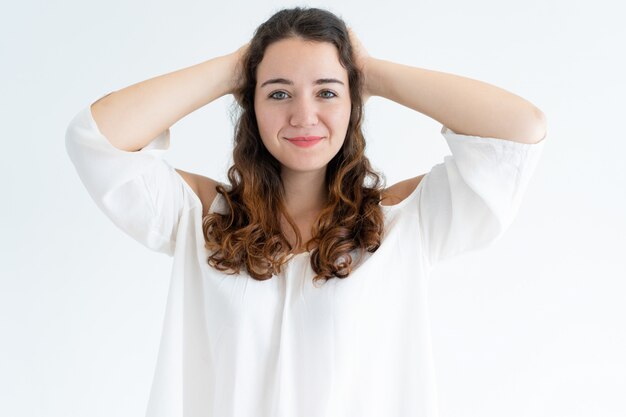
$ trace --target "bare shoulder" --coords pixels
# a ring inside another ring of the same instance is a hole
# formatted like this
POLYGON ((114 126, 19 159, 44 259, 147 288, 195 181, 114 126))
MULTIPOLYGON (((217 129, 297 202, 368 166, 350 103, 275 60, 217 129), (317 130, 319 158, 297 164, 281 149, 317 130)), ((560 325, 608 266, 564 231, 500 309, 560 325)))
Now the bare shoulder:
POLYGON ((215 188, 219 183, 212 179, 201 175, 188 172, 179 169, 175 169, 195 193, 203 204, 203 215, 207 214, 212 203, 217 195, 215 188))
POLYGON ((383 192, 383 197, 381 204, 386 206, 390 206, 398 204, 410 195, 416 188, 419 184, 422 179, 426 174, 423 174, 416 177, 410 178, 399 182, 387 188, 383 192))

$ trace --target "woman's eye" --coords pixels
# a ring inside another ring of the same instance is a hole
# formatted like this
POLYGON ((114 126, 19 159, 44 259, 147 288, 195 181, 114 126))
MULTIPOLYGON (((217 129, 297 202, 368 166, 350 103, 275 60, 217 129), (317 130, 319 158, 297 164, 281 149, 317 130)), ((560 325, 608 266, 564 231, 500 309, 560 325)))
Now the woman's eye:
POLYGON ((283 97, 276 97, 277 94, 286 94, 286 93, 282 91, 278 91, 273 93, 270 95, 270 98, 280 99, 283 97))
MULTIPOLYGON (((283 99, 288 97, 287 93, 283 91, 277 91, 268 96, 272 99, 282 100, 283 99)), ((335 93, 329 90, 325 90, 321 92, 322 98, 332 98, 337 97, 335 93)))

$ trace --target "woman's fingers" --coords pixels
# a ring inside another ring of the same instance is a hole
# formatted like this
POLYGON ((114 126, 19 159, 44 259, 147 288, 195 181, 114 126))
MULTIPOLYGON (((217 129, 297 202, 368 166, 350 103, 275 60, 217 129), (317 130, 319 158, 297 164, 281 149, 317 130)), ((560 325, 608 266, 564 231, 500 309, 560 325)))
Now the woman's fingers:
POLYGON ((348 28, 350 40, 354 51, 354 55, 358 65, 361 69, 363 68, 365 59, 370 55, 368 53, 361 42, 358 38, 354 31, 350 28, 348 28))
POLYGON ((369 88, 368 81, 366 62, 370 56, 357 36, 354 31, 350 28, 348 28, 349 36, 352 47, 356 66, 363 72, 364 81, 363 102, 367 101, 367 100, 371 95, 371 89, 369 88))
POLYGON ((230 55, 230 57, 234 62, 234 69, 231 80, 231 86, 230 90, 239 104, 241 104, 241 99, 238 95, 238 90, 243 80, 243 63, 242 61, 244 56, 247 52, 250 44, 250 42, 243 45, 230 55))

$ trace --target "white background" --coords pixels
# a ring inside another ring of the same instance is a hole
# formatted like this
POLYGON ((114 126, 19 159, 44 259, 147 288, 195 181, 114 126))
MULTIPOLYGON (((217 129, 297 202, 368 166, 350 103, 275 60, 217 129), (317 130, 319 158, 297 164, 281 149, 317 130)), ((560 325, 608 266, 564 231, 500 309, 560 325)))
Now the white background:
MULTIPOLYGON (((352 26, 371 55, 400 63, 463 75, 499 86, 531 101, 548 116, 547 145, 514 224, 496 246, 442 263, 434 270, 429 291, 441 417, 494 416, 626 416, 626 184, 624 119, 625 107, 624 11, 610 1, 388 1, 365 4, 360 1, 311 2, 307 5, 328 7, 352 26)), ((0 19, 0 99, 3 135, 0 168, 2 172, 0 295, 0 416, 143 416, 154 371, 172 259, 149 251, 117 229, 98 209, 82 185, 63 146, 66 126, 77 111, 111 91, 233 51, 250 39, 254 29, 280 7, 302 4, 285 2, 255 4, 241 1, 26 1, 4 6, 0 19)), ((376 96, 367 103, 365 132, 368 143, 367 153, 375 168, 385 173, 388 184, 426 172, 450 153, 435 120, 376 96)), ((222 98, 182 119, 171 128, 171 148, 166 158, 174 166, 223 181, 230 162, 233 128, 229 113, 232 97, 222 98)))

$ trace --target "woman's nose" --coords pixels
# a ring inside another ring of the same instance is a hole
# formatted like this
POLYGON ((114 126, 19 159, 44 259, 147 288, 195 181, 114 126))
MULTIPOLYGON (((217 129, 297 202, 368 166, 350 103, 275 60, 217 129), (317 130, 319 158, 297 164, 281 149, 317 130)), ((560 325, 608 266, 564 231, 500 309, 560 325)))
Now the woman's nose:
POLYGON ((295 127, 300 126, 311 126, 317 124, 318 120, 316 104, 311 100, 307 98, 300 97, 294 101, 290 118, 290 124, 295 127))

